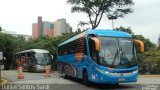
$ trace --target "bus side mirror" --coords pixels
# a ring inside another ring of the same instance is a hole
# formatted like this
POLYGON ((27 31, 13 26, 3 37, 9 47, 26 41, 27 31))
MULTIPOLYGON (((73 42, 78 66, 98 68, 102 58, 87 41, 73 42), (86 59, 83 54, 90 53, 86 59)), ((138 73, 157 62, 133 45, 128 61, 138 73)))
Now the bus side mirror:
POLYGON ((134 38, 134 42, 140 45, 140 51, 143 52, 144 52, 144 43, 142 41, 135 39, 134 38))
POLYGON ((90 38, 95 42, 95 50, 99 51, 100 49, 100 40, 98 38, 94 37, 90 38))
POLYGON ((51 57, 52 61, 54 58, 54 56, 52 54, 51 57))
POLYGON ((38 56, 34 54, 33 56, 36 58, 38 56))
POLYGON ((3 60, 6 61, 6 57, 3 57, 3 60))

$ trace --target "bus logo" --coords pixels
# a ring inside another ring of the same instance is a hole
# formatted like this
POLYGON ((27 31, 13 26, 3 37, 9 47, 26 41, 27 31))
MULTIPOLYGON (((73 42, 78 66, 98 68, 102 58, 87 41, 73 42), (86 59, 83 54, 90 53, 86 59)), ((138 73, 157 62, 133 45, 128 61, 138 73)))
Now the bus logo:
POLYGON ((121 62, 121 64, 125 64, 124 60, 121 60, 120 64, 121 62))

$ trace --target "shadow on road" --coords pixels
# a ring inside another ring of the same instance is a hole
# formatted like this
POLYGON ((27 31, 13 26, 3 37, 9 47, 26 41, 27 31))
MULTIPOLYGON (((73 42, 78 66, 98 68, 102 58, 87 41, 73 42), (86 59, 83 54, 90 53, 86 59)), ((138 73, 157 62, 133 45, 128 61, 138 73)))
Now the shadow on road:
MULTIPOLYGON (((68 77, 65 79, 70 80, 81 85, 85 87, 87 87, 91 89, 91 88, 94 89, 101 89, 114 90, 118 89, 119 90, 142 90, 142 87, 141 86, 143 85, 139 84, 121 84, 117 85, 109 84, 99 84, 91 82, 90 82, 89 86, 84 85, 82 80, 80 79, 75 78, 71 77, 66 76, 68 77)), ((61 78, 63 78, 62 76, 61 78)))

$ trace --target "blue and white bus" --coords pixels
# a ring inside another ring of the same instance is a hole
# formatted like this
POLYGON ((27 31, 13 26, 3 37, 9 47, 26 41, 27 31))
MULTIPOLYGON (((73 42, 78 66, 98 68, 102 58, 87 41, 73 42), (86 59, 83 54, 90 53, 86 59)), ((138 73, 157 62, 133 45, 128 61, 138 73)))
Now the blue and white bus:
POLYGON ((140 51, 143 52, 144 50, 144 43, 139 40, 134 40, 132 36, 133 35, 127 34, 129 33, 119 31, 111 30, 103 30, 98 29, 94 30, 89 30, 82 33, 69 39, 62 43, 58 46, 58 56, 57 58, 58 72, 64 76, 69 76, 82 79, 85 84, 88 84, 88 81, 97 82, 95 83, 112 84, 116 84, 130 82, 136 82, 138 77, 138 64, 136 55, 136 51, 135 47, 134 42, 138 43, 140 46, 140 51))

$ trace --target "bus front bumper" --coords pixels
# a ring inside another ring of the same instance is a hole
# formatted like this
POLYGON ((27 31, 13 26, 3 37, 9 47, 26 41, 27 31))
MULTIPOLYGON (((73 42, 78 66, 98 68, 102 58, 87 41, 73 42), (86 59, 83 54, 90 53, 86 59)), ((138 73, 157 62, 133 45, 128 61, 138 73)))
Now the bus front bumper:
POLYGON ((34 68, 37 70, 34 71, 39 72, 44 72, 46 69, 47 66, 50 70, 51 68, 51 66, 50 65, 46 66, 38 65, 34 68))
POLYGON ((91 81, 98 83, 109 84, 124 83, 132 82, 136 82, 138 78, 138 72, 134 73, 121 73, 107 74, 99 73, 95 75, 92 74, 91 77, 92 75, 91 79, 93 79, 91 81))

